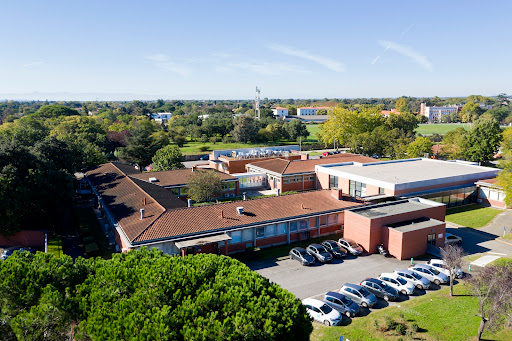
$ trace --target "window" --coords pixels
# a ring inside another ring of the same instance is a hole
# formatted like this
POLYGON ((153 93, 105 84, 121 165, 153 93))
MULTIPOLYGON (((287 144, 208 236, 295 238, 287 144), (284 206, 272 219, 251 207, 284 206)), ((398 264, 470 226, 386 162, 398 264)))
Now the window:
POLYGON ((236 183, 234 182, 226 182, 228 183, 223 183, 223 189, 222 189, 223 191, 234 190, 236 187, 236 183))
POLYGON ((291 222, 290 223, 290 232, 297 232, 298 226, 298 225, 297 221, 293 221, 291 222))
POLYGON ((253 239, 253 230, 251 229, 244 229, 246 230, 242 230, 242 241, 252 241, 253 239))
POLYGON ((315 175, 308 175, 304 176, 304 181, 314 181, 315 179, 315 175))
POLYGON ((337 215, 335 214, 333 214, 328 216, 328 225, 336 225, 337 223, 337 215))
POLYGON ((302 230, 307 230, 308 228, 308 221, 306 220, 301 220, 297 223, 299 223, 299 229, 302 230))
POLYGON ((275 225, 270 225, 266 226, 265 231, 265 233, 266 237, 275 236, 276 234, 276 225, 274 224, 275 225))
POLYGON ((366 184, 359 182, 351 180, 350 181, 350 195, 354 197, 362 197, 366 196, 366 184))
POLYGON ((283 178, 283 184, 288 184, 289 182, 289 178, 283 178))
POLYGON ((338 188, 338 178, 337 176, 329 175, 329 188, 338 188))
POLYGON ((177 196, 179 196, 179 188, 171 188, 171 193, 177 196))
POLYGON ((231 240, 230 243, 233 244, 242 242, 242 231, 234 231, 230 233, 231 240))
POLYGON ((384 195, 385 193, 385 189, 383 188, 379 188, 379 193, 380 195, 384 195))
POLYGON ((256 230, 256 239, 260 239, 265 238, 265 228, 263 227, 257 227, 256 230))
POLYGON ((188 194, 188 188, 186 187, 181 187, 180 190, 180 195, 183 196, 188 194))
POLYGON ((279 223, 277 226, 277 234, 280 235, 287 234, 287 223, 279 223))
POLYGON ((327 216, 320 216, 320 226, 324 226, 327 225, 327 216))
POLYGON ((309 221, 309 227, 312 228, 317 227, 317 219, 316 217, 314 218, 310 218, 309 221))

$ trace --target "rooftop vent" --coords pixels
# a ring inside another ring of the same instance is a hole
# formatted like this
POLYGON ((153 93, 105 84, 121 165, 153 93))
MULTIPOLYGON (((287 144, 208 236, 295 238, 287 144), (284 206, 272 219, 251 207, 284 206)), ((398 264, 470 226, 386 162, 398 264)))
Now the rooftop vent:
POLYGON ((158 179, 156 177, 152 177, 148 179, 150 181, 148 182, 155 183, 153 182, 158 182, 158 179))
POLYGON ((236 207, 237 214, 240 215, 242 214, 244 208, 242 207, 236 207))
POLYGON ((142 208, 141 210, 140 208, 140 213, 141 215, 140 220, 144 219, 145 214, 145 210, 142 208))

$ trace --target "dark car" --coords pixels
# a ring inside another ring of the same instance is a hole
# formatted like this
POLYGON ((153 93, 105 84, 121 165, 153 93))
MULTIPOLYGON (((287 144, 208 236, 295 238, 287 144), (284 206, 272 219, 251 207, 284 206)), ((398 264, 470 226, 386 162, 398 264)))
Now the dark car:
POLYGON ((5 260, 6 259, 16 251, 23 252, 23 251, 27 251, 31 253, 33 253, 36 251, 32 249, 27 247, 15 246, 16 247, 11 247, 4 249, 4 251, 0 254, 0 258, 1 260, 5 260))
POLYGON ((364 287, 378 297, 382 298, 386 301, 393 301, 398 299, 399 295, 398 291, 387 284, 382 280, 371 278, 369 278, 362 281, 360 285, 364 287))
POLYGON ((291 259, 293 259, 298 261, 303 265, 311 265, 315 263, 315 258, 306 251, 306 249, 300 247, 296 247, 289 251, 290 260, 291 259))
POLYGON ((333 258, 333 256, 327 251, 325 247, 319 244, 310 244, 306 249, 307 252, 321 262, 324 263, 330 262, 333 258))
POLYGON ((361 246, 354 241, 350 239, 346 238, 340 238, 338 242, 338 244, 353 255, 357 256, 362 254, 364 250, 361 246))
POLYGON ((352 300, 348 297, 340 293, 336 292, 327 292, 324 296, 323 301, 333 308, 344 314, 348 317, 353 317, 357 315, 359 311, 359 305, 352 300))
POLYGON ((321 245, 325 247, 335 258, 342 258, 346 256, 346 251, 340 247, 336 241, 332 240, 326 240, 321 243, 321 245))

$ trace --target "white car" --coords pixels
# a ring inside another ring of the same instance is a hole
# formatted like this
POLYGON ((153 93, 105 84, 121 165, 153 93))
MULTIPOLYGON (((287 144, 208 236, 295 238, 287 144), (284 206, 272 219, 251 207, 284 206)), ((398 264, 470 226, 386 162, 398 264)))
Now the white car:
POLYGON ((429 265, 423 264, 417 264, 409 266, 409 270, 413 271, 428 279, 437 285, 444 284, 448 282, 448 276, 447 276, 443 273, 439 272, 436 268, 429 265))
POLYGON ((342 317, 341 313, 331 307, 324 302, 316 299, 307 298, 309 299, 303 299, 302 304, 305 306, 308 313, 313 319, 319 322, 323 323, 327 326, 335 326, 342 322, 342 317))
POLYGON ((462 244, 462 238, 458 236, 449 233, 445 233, 445 245, 458 244, 458 245, 462 244))
POLYGON ((410 295, 414 294, 415 285, 408 281, 402 277, 395 273, 382 273, 378 278, 386 283, 391 287, 392 287, 398 291, 405 295, 410 295))
POLYGON ((417 288, 421 290, 425 290, 429 288, 430 286, 430 281, 426 278, 413 271, 405 269, 397 269, 393 272, 411 283, 417 288))
MULTIPOLYGON (((450 275, 450 271, 446 266, 446 264, 444 260, 440 259, 432 259, 427 262, 427 264, 434 267, 439 271, 443 273, 449 277, 450 275)), ((463 277, 463 273, 462 269, 458 268, 456 268, 454 274, 455 272, 455 277, 459 279, 463 277)))

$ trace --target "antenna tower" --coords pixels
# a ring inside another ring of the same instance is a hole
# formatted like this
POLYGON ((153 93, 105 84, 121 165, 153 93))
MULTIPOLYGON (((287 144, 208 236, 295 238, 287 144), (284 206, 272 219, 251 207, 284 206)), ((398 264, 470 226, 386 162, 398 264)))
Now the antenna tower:
POLYGON ((256 85, 255 100, 255 118, 259 120, 260 120, 260 90, 256 85))

